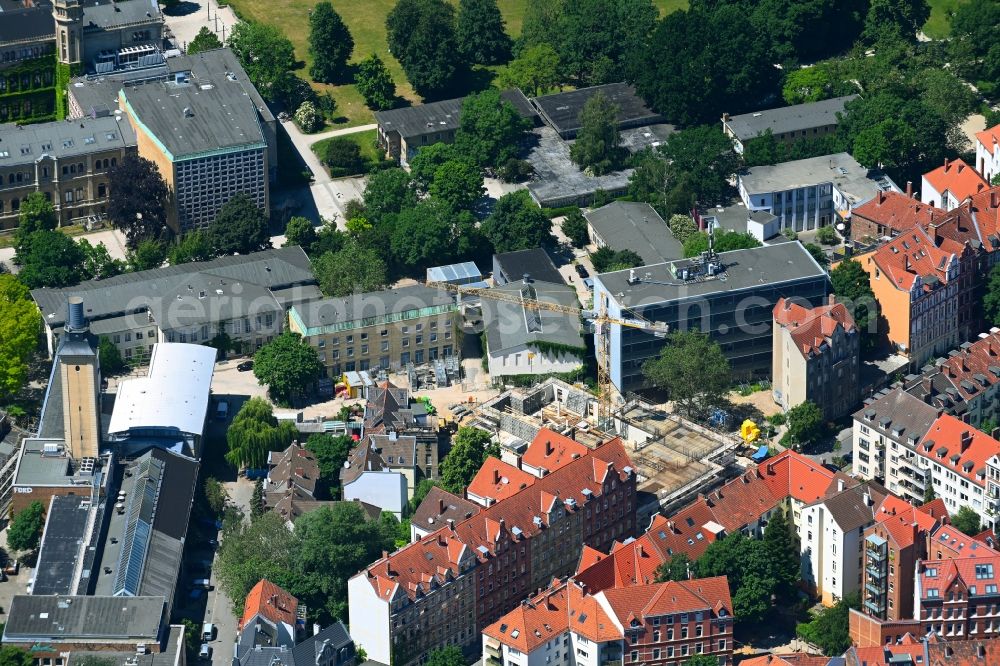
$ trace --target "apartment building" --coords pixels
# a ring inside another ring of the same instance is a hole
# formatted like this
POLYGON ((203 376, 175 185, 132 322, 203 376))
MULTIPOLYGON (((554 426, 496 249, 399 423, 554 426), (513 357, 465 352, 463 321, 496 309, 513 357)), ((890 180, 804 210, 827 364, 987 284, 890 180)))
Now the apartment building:
POLYGON ((136 137, 131 125, 119 116, 97 117, 71 122, 53 122, 30 125, 0 124, 0 232, 18 227, 21 202, 32 193, 41 192, 54 208, 60 226, 89 218, 96 219, 105 215, 108 197, 108 171, 136 149, 136 137))
POLYGON ((959 344, 962 327, 970 324, 960 320, 960 303, 965 304, 972 282, 962 279, 962 268, 969 269, 968 261, 973 256, 970 248, 949 239, 938 239, 918 226, 894 238, 867 255, 859 256, 857 260, 870 277, 870 283, 881 315, 886 321, 886 337, 899 353, 906 355, 911 361, 911 367, 918 368, 931 358, 945 353, 959 344))
POLYGON ((863 531, 875 522, 879 507, 888 496, 888 492, 880 485, 871 481, 848 488, 845 479, 838 479, 837 491, 817 503, 804 507, 801 516, 805 537, 801 544, 803 559, 803 580, 816 594, 824 605, 831 606, 844 597, 859 590, 862 584, 863 531))
POLYGON ((651 664, 655 666, 681 666, 694 655, 708 655, 716 658, 721 666, 732 664, 732 606, 726 576, 641 585, 625 589, 609 589, 592 594, 573 579, 555 583, 483 630, 482 663, 486 666, 594 666, 613 664, 651 664))
POLYGON ((922 202, 914 197, 912 190, 908 183, 907 192, 901 193, 892 191, 880 192, 869 201, 853 209, 850 220, 850 238, 854 241, 875 241, 894 237, 917 226, 926 228, 934 219, 943 217, 946 211, 922 202))
POLYGON ((411 531, 411 542, 416 542, 441 528, 443 526, 469 518, 479 512, 481 508, 477 503, 450 493, 437 486, 433 486, 416 510, 410 517, 411 531))
POLYGON ((772 394, 775 401, 785 411, 808 400, 819 406, 827 420, 834 420, 844 415, 858 403, 860 366, 860 333, 850 312, 831 295, 827 304, 815 307, 807 307, 783 298, 779 300, 773 311, 774 321, 772 364, 772 394))
POLYGON ((270 212, 269 181, 269 148, 257 108, 236 76, 201 81, 179 72, 173 79, 123 88, 119 94, 119 105, 135 129, 139 155, 153 162, 166 182, 172 201, 168 209, 168 223, 177 234, 206 228, 226 202, 237 194, 244 194, 267 216, 270 212))
POLYGON ((488 507, 497 502, 515 494, 534 483, 537 477, 497 458, 490 456, 485 462, 466 489, 466 498, 484 507, 488 507))
POLYGON ((722 117, 723 132, 732 139, 736 152, 743 154, 747 142, 769 133, 777 142, 791 144, 804 139, 815 139, 835 132, 839 121, 839 115, 844 112, 846 103, 856 99, 858 95, 849 95, 820 101, 769 109, 733 116, 724 113, 722 117))
MULTIPOLYGON (((700 330, 719 344, 730 363, 734 376, 742 378, 769 377, 773 369, 773 308, 781 298, 795 299, 798 303, 816 306, 825 302, 829 289, 828 275, 799 243, 783 243, 774 245, 728 252, 602 274, 594 277, 595 308, 605 308, 610 317, 628 319, 639 315, 650 321, 667 325, 671 331, 700 330)), ((647 384, 641 368, 644 362, 657 356, 667 342, 661 337, 638 329, 612 324, 607 326, 609 374, 618 391, 636 390, 647 384)))
POLYGON ((1000 124, 976 133, 976 167, 980 174, 987 182, 991 183, 996 175, 1000 173, 1000 135, 1000 124))
POLYGON ((554 578, 574 572, 584 543, 608 550, 614 542, 627 539, 635 533, 635 473, 620 441, 614 438, 508 498, 503 499, 465 519, 454 521, 370 565, 348 582, 352 637, 373 659, 392 666, 419 663, 432 649, 455 644, 470 652, 479 650, 479 632, 515 607, 534 590, 547 586, 554 578))
POLYGON ((83 297, 91 331, 96 335, 108 338, 128 361, 141 362, 148 358, 156 342, 207 343, 223 331, 243 352, 256 350, 284 330, 284 313, 288 306, 321 297, 307 257, 300 247, 287 247, 239 256, 220 257, 216 259, 125 274, 102 280, 93 280, 62 289, 46 288, 32 290, 32 296, 42 313, 49 354, 53 354, 66 325, 65 302, 72 297, 83 297))
POLYGON ((902 466, 900 460, 911 460, 916 456, 915 449, 917 443, 930 428, 942 411, 905 392, 900 386, 883 395, 867 402, 864 407, 853 415, 853 454, 855 475, 863 479, 876 479, 881 481, 891 493, 916 501, 922 501, 925 489, 922 476, 912 472, 909 465, 902 466))
POLYGON ((950 160, 946 158, 943 165, 922 175, 921 201, 929 205, 949 211, 957 207, 965 200, 989 188, 989 183, 978 173, 960 158, 950 160))
POLYGON ((455 298, 444 291, 421 286, 411 286, 377 292, 363 293, 341 298, 330 298, 292 306, 288 312, 289 328, 300 335, 317 350, 330 378, 339 379, 344 372, 374 369, 400 370, 410 365, 420 365, 458 353, 456 338, 460 319, 455 298))
POLYGON ((920 563, 916 576, 914 596, 914 618, 920 621, 923 634, 934 634, 945 639, 969 637, 995 638, 1000 632, 1000 556, 988 556, 943 560, 926 560, 920 563))
POLYGON ((779 218, 781 227, 801 231, 814 229, 849 218, 854 207, 864 204, 877 196, 879 192, 900 191, 899 187, 885 174, 862 167, 848 152, 749 168, 737 175, 737 184, 741 199, 749 212, 766 211, 779 218))
POLYGON ((903 386, 907 392, 942 411, 953 415, 979 429, 984 423, 1000 421, 997 399, 998 388, 1000 384, 1000 328, 993 327, 989 333, 981 333, 975 342, 965 342, 941 357, 923 367, 920 374, 904 377, 903 386))

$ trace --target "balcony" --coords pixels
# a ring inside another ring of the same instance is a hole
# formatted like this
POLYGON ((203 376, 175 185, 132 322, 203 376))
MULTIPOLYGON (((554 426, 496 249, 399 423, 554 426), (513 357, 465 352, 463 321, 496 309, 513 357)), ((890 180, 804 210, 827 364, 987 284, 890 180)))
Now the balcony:
POLYGON ((867 566, 865 570, 868 576, 874 579, 881 580, 885 578, 887 574, 884 568, 879 566, 867 566))
POLYGON ((881 601, 874 601, 870 599, 866 599, 864 602, 864 606, 868 611, 872 615, 884 618, 885 612, 885 604, 881 601))
POLYGON ((885 593, 885 589, 880 585, 874 584, 870 582, 865 582, 864 588, 873 595, 882 595, 885 593))

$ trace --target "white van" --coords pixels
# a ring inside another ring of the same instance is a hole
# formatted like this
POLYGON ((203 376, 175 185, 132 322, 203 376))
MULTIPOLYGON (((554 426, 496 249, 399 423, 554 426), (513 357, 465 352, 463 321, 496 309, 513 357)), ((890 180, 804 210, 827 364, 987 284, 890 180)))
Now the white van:
POLYGON ((208 590, 212 590, 212 585, 210 579, 204 578, 206 579, 197 579, 193 581, 193 587, 208 590))
POLYGON ((216 413, 216 420, 220 421, 224 421, 227 419, 229 408, 228 402, 224 401, 220 401, 217 406, 216 413))
POLYGON ((212 649, 208 644, 202 643, 199 650, 199 658, 201 659, 210 660, 212 655, 212 649))
POLYGON ((206 642, 212 641, 214 637, 214 625, 211 623, 204 623, 202 630, 202 640, 206 642))

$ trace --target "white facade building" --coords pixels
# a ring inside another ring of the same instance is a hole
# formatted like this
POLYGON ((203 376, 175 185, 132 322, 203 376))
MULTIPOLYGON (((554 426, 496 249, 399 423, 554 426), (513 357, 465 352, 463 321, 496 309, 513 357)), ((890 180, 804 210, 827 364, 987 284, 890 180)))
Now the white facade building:
POLYGON ((976 168, 988 184, 1000 173, 1000 124, 976 134, 976 168))
POLYGON ((401 471, 388 469, 362 471, 353 482, 343 485, 343 500, 359 500, 379 507, 383 510, 392 512, 398 519, 402 519, 402 513, 408 502, 407 487, 407 477, 401 471))

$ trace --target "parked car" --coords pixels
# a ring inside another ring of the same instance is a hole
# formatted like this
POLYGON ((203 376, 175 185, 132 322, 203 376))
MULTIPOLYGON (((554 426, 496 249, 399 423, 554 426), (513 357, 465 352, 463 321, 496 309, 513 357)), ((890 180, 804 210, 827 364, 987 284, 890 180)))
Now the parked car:
POLYGON ((212 649, 208 644, 202 643, 199 650, 199 658, 201 659, 210 660, 212 655, 212 649))
POLYGON ((198 579, 193 581, 192 586, 196 588, 207 590, 212 590, 213 588, 210 579, 205 578, 203 579, 198 579))
POLYGON ((223 421, 227 419, 229 410, 229 406, 228 402, 224 401, 220 401, 217 406, 216 413, 216 420, 223 421))
POLYGON ((202 640, 206 642, 213 641, 215 633, 215 628, 213 623, 207 622, 203 624, 202 635, 202 640))
POLYGON ((252 360, 248 360, 238 364, 236 367, 239 372, 244 372, 253 370, 254 364, 252 360))
POLYGON ((589 273, 583 265, 578 263, 574 265, 575 270, 578 275, 582 278, 589 278, 589 273))

